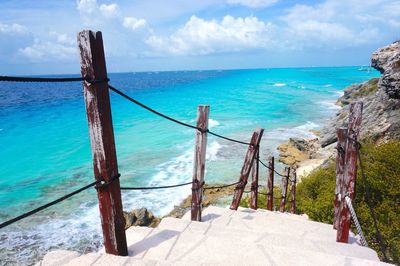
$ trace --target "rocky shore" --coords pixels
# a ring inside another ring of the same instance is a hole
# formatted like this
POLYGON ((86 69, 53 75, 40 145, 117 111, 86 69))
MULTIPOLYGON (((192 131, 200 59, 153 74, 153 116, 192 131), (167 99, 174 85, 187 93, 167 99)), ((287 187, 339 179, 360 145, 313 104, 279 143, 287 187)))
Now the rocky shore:
MULTIPOLYGON (((299 178, 306 176, 314 169, 326 165, 336 157, 336 129, 346 125, 348 119, 349 107, 352 102, 360 101, 364 103, 361 138, 371 138, 378 143, 400 138, 400 40, 374 52, 371 61, 371 66, 381 72, 382 76, 363 83, 351 85, 344 89, 344 95, 338 99, 337 104, 342 107, 320 132, 314 132, 315 138, 308 139, 292 138, 285 144, 279 145, 278 149, 280 153, 279 161, 289 166, 297 168, 297 174, 299 178)), ((134 225, 155 227, 162 220, 144 208, 124 213, 127 228, 134 225)), ((228 205, 235 187, 205 190, 203 203, 205 207, 212 205, 228 205)), ((166 216, 180 218, 190 209, 191 196, 189 196, 177 206, 166 216)))
POLYGON ((371 61, 371 66, 382 73, 381 78, 375 78, 363 83, 351 85, 344 89, 344 95, 338 99, 337 104, 342 107, 336 114, 313 139, 289 139, 288 144, 283 144, 278 147, 280 154, 279 160, 285 164, 294 167, 299 167, 297 172, 299 176, 305 176, 314 169, 325 164, 336 156, 335 144, 337 140, 336 133, 336 129, 340 127, 345 126, 348 120, 349 107, 352 102, 362 101, 364 105, 360 139, 369 138, 378 143, 384 142, 391 139, 400 139, 400 40, 374 52, 371 61))

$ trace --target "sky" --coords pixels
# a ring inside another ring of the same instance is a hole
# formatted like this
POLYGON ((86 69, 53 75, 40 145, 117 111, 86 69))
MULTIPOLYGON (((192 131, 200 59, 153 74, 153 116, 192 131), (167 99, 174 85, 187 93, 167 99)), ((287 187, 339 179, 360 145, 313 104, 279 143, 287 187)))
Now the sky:
POLYGON ((105 49, 108 72, 160 71, 175 70, 229 69, 284 67, 344 66, 349 65, 369 65, 372 52, 378 48, 400 39, 400 0, 303 0, 299 1, 287 0, 121 0, 0 0, 0 75, 59 74, 80 73, 80 59, 76 39, 77 33, 85 29, 102 31, 105 49))

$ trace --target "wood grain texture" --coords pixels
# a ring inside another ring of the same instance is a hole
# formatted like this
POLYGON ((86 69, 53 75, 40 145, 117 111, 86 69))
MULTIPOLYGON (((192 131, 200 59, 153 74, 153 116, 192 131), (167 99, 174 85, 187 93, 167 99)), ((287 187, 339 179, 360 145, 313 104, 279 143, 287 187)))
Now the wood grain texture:
POLYGON ((197 121, 196 126, 202 129, 202 131, 196 129, 196 139, 194 155, 193 171, 193 175, 192 180, 193 181, 192 188, 191 216, 191 220, 196 221, 201 221, 202 203, 203 192, 203 188, 205 169, 205 162, 207 142, 207 134, 206 130, 208 129, 209 111, 210 110, 209 106, 203 105, 199 105, 197 113, 197 121))
POLYGON ((258 207, 257 201, 258 199, 258 192, 259 172, 259 162, 257 158, 259 157, 259 150, 258 148, 256 154, 256 158, 254 161, 252 171, 251 193, 250 198, 250 208, 256 210, 258 207))
POLYGON ((268 172, 268 176, 267 189, 268 187, 267 194, 267 210, 273 211, 273 196, 274 178, 274 158, 273 156, 268 158, 268 168, 269 166, 268 172))
MULTIPOLYGON (((108 86, 107 82, 93 84, 83 81, 83 87, 89 131, 94 170, 94 175, 97 181, 104 183, 109 182, 114 177, 118 175, 118 168, 115 145, 108 86)), ((97 194, 99 202, 100 215, 104 241, 105 251, 110 254, 125 256, 127 255, 127 246, 125 232, 125 222, 122 210, 122 205, 119 180, 117 179, 108 185, 98 189, 97 194)), ((102 36, 101 32, 83 31, 78 34, 78 42, 81 59, 81 71, 82 77, 94 80, 107 78, 106 66, 104 52, 102 36)))
POLYGON ((290 200, 291 205, 290 209, 292 214, 295 214, 296 212, 296 189, 297 177, 296 170, 295 167, 292 171, 291 186, 291 202, 290 200))
POLYGON ((333 227, 334 229, 338 229, 339 217, 338 218, 339 212, 339 207, 341 198, 339 198, 340 193, 341 193, 344 175, 343 176, 344 172, 345 161, 344 161, 347 136, 347 133, 348 129, 343 127, 337 130, 337 134, 338 140, 336 150, 337 150, 336 163, 336 185, 335 189, 334 212, 334 220, 333 227))
POLYGON ((288 181, 290 174, 290 169, 289 167, 285 167, 285 177, 282 178, 282 196, 280 206, 279 212, 284 212, 285 210, 286 201, 288 185, 288 181))
POLYGON ((337 233, 337 242, 348 243, 351 218, 349 210, 344 198, 347 194, 351 199, 354 199, 355 192, 355 188, 357 172, 357 142, 359 133, 361 128, 362 114, 363 105, 362 102, 351 103, 349 116, 348 129, 345 150, 345 154, 344 159, 345 163, 343 180, 341 192, 341 198, 339 206, 339 221, 337 233))
POLYGON ((257 129, 253 134, 250 143, 252 144, 248 146, 248 147, 243 166, 241 170, 239 181, 241 182, 236 186, 234 193, 233 198, 230 208, 230 209, 235 210, 237 210, 239 206, 241 198, 242 198, 243 192, 248 180, 249 175, 255 159, 256 155, 264 130, 265 129, 257 129))

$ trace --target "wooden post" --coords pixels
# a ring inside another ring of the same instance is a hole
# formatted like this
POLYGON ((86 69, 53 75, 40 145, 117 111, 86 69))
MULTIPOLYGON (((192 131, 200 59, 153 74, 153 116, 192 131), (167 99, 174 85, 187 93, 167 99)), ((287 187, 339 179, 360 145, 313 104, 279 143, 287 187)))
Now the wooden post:
POLYGON ((194 155, 193 172, 192 182, 193 180, 192 189, 191 216, 191 220, 196 221, 201 221, 202 203, 203 192, 203 188, 205 169, 205 161, 207 141, 207 134, 209 115, 209 106, 205 105, 199 105, 197 113, 197 127, 202 129, 204 131, 196 130, 196 139, 194 155))
POLYGON ((272 156, 273 157, 269 157, 269 163, 268 161, 269 171, 269 176, 267 186, 268 189, 267 194, 267 210, 273 211, 273 197, 274 179, 274 157, 272 156))
POLYGON ((297 179, 296 168, 293 168, 292 174, 291 185, 291 212, 292 214, 296 213, 296 185, 297 179))
POLYGON ((264 131, 264 129, 257 129, 253 134, 251 140, 251 141, 246 154, 245 159, 243 166, 241 170, 240 177, 239 179, 240 183, 236 186, 234 194, 232 203, 231 204, 230 209, 235 210, 237 210, 239 206, 241 198, 242 198, 243 192, 248 180, 248 177, 250 173, 259 145, 260 142, 264 131))
POLYGON ((285 177, 282 178, 282 197, 280 207, 280 212, 284 212, 285 211, 286 197, 287 195, 288 181, 290 173, 290 169, 289 167, 285 167, 285 173, 286 173, 285 177))
POLYGON ((339 198, 339 194, 340 195, 343 182, 343 176, 345 163, 344 159, 346 144, 347 137, 347 133, 348 129, 344 127, 342 127, 337 130, 337 134, 338 140, 336 150, 337 148, 336 165, 336 185, 335 190, 334 213, 334 220, 333 227, 334 229, 338 229, 339 219, 339 206, 341 198, 339 198))
POLYGON ((256 210, 258 207, 257 201, 258 199, 258 190, 259 170, 259 159, 258 161, 259 155, 259 149, 258 147, 256 155, 256 159, 254 162, 252 172, 251 194, 250 204, 250 208, 256 210))
POLYGON ((344 175, 342 187, 340 195, 341 197, 339 209, 339 224, 337 232, 337 242, 348 243, 350 226, 351 220, 350 213, 347 205, 345 201, 345 196, 348 195, 353 201, 355 193, 355 187, 357 172, 357 141, 361 126, 362 114, 362 110, 363 106, 362 102, 351 103, 350 110, 347 137, 345 152, 345 159, 344 157, 345 164, 344 175))
POLYGON ((100 213, 105 249, 106 253, 123 256, 127 256, 127 245, 125 231, 125 220, 123 214, 122 204, 120 190, 120 183, 118 177, 118 169, 113 129, 108 87, 108 83, 104 80, 107 76, 106 66, 101 32, 83 31, 78 34, 78 41, 81 58, 81 73, 83 77, 100 81, 95 83, 83 82, 83 87, 89 130, 95 177, 103 185, 98 188, 97 192, 99 203, 100 213))

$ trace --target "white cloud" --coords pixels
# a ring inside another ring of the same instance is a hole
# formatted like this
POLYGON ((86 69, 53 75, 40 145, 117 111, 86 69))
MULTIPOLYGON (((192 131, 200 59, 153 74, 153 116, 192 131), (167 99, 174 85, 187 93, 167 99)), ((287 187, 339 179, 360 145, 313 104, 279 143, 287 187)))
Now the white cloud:
POLYGON ((31 61, 38 62, 42 62, 51 60, 55 59, 59 61, 60 60, 70 60, 74 59, 77 54, 77 49, 74 40, 65 34, 60 34, 56 32, 49 32, 49 40, 43 41, 35 37, 33 44, 24 48, 21 48, 18 50, 19 54, 30 59, 31 61))
POLYGON ((119 6, 115 3, 108 4, 103 4, 99 5, 96 0, 77 0, 77 7, 86 26, 95 26, 100 25, 105 22, 103 22, 102 18, 112 18, 116 17, 119 13, 119 6), (101 16, 98 15, 101 14, 101 16))
POLYGON ((249 7, 254 8, 262 8, 267 7, 273 5, 279 1, 280 0, 227 0, 227 3, 232 4, 240 5, 249 7))
POLYGON ((171 35, 167 37, 152 36, 147 39, 146 43, 156 50, 180 55, 187 54, 207 54, 217 52, 224 52, 239 51, 249 49, 254 49, 264 47, 273 43, 269 38, 269 34, 274 28, 272 24, 262 22, 257 18, 252 16, 244 18, 235 18, 228 15, 223 18, 222 21, 211 20, 209 21, 193 16, 189 20, 186 24, 171 35))
POLYGON ((142 19, 138 19, 134 17, 125 17, 123 21, 123 25, 124 27, 132 30, 132 31, 136 31, 135 30, 146 26, 146 20, 142 19))
POLYGON ((15 23, 10 25, 6 24, 4 24, 0 22, 0 33, 12 33, 23 34, 28 32, 28 28, 25 26, 18 24, 15 23))
POLYGON ((119 9, 118 5, 114 3, 108 5, 104 4, 100 5, 99 10, 100 8, 101 13, 106 17, 112 18, 110 17, 116 17, 118 15, 119 9))

